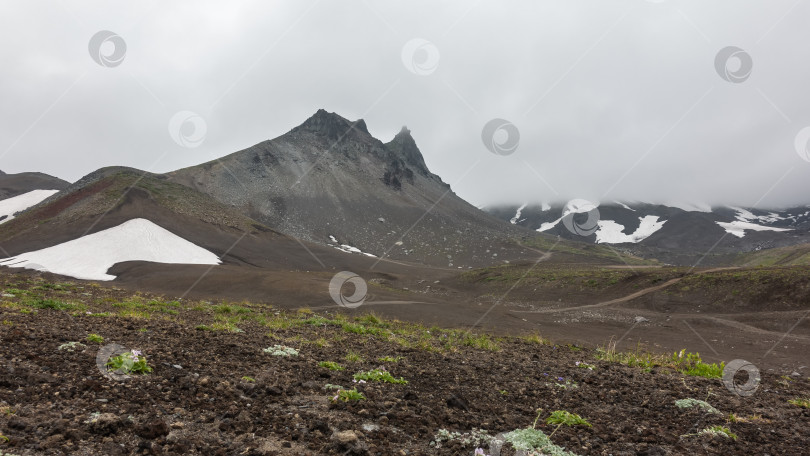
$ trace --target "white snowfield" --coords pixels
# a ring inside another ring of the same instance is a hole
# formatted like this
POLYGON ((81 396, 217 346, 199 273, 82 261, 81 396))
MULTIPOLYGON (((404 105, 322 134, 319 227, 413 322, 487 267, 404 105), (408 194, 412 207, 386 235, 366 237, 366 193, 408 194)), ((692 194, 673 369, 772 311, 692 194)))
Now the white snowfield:
POLYGON ((765 226, 737 220, 738 221, 727 222, 715 222, 719 225, 724 228, 726 232, 743 239, 746 230, 761 231, 777 231, 775 232, 791 231, 791 229, 765 226))
POLYGON ((597 243, 607 243, 611 244, 624 243, 637 243, 647 238, 654 233, 662 228, 666 220, 659 221, 659 216, 649 216, 639 217, 641 223, 634 233, 628 235, 622 232, 624 230, 624 226, 612 220, 600 220, 598 223, 599 228, 595 233, 597 243))
POLYGON ((765 223, 773 223, 780 220, 785 220, 785 217, 782 217, 778 214, 772 212, 764 216, 757 216, 745 209, 732 206, 727 206, 737 212, 736 220, 731 222, 715 222, 720 226, 728 233, 743 239, 746 230, 759 231, 773 231, 777 232, 792 231, 792 229, 766 226, 753 223, 753 221, 757 221, 765 223))
POLYGON ((13 197, 0 200, 0 224, 4 223, 14 218, 14 214, 29 208, 39 203, 54 194, 59 190, 35 190, 13 197))
POLYGON ((117 276, 107 274, 108 269, 118 263, 128 261, 143 261, 174 264, 205 264, 214 265, 221 264, 220 259, 214 254, 178 236, 146 219, 137 218, 127 221, 120 225, 51 247, 0 260, 0 266, 23 267, 29 269, 46 269, 53 273, 81 279, 106 281, 115 279, 117 276))

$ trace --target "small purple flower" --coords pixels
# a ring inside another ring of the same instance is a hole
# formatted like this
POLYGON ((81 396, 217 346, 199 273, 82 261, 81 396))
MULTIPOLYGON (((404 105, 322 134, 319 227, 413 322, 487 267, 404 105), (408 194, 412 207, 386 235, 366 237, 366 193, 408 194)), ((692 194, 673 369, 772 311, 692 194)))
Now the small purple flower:
POLYGON ((561 382, 565 380, 564 379, 563 377, 557 377, 557 380, 561 382))
POLYGON ((134 357, 140 356, 142 353, 141 351, 137 350, 132 350, 131 353, 134 357))
POLYGON ((578 361, 574 363, 576 364, 574 365, 578 366, 582 363, 579 361, 578 361))
POLYGON ((550 374, 546 373, 543 373, 544 376, 548 376, 550 374))
POLYGON ((474 456, 486 456, 484 450, 481 448, 477 448, 475 451, 474 456))

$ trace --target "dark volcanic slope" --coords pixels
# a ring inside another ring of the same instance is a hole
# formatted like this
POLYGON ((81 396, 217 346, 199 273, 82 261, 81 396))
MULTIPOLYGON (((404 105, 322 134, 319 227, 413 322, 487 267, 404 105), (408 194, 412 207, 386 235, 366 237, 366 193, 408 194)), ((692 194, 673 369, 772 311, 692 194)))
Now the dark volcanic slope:
POLYGON ((281 136, 211 162, 169 173, 171 180, 204 192, 250 217, 287 234, 321 244, 345 244, 371 254, 447 266, 464 267, 491 263, 501 248, 511 248, 501 240, 528 234, 486 214, 461 199, 436 175, 429 171, 409 130, 405 128, 389 143, 383 143, 369 134, 363 120, 351 122, 335 114, 320 110, 300 126, 281 136))
MULTIPOLYGON (((182 237, 219 255, 229 252, 224 264, 292 269, 307 269, 319 266, 318 262, 296 241, 276 232, 221 204, 209 196, 175 183, 168 182, 165 177, 127 168, 105 168, 91 174, 11 221, 0 226, 0 245, 10 256, 55 245, 115 226, 134 218, 145 218, 182 237)), ((335 256, 352 257, 341 252, 333 251, 335 256)), ((334 249, 324 250, 331 254, 334 249)))
POLYGON ((34 172, 30 172, 14 174, 6 174, 0 170, 0 200, 12 197, 35 190, 62 190, 68 187, 69 183, 60 179, 46 174, 34 172))
POLYGON ((0 253, 11 256, 49 247, 116 226, 135 218, 144 218, 220 257, 223 264, 214 268, 203 265, 167 264, 135 261, 115 264, 109 271, 120 285, 144 288, 178 295, 191 290, 191 295, 232 297, 238 295, 256 300, 293 299, 297 304, 322 305, 333 304, 328 292, 328 280, 336 271, 349 270, 362 274, 366 279, 421 275, 421 269, 385 260, 371 271, 376 259, 298 240, 277 232, 202 193, 183 185, 169 181, 166 176, 151 174, 129 168, 103 168, 88 175, 66 189, 0 226, 0 253), (304 271, 318 271, 311 276, 304 271))

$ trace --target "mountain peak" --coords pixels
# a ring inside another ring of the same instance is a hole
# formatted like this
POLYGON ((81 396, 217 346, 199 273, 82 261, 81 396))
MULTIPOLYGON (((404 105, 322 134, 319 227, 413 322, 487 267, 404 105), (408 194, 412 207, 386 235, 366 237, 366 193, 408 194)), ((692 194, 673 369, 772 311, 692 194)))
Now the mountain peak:
POLYGON ((300 125, 291 131, 307 131, 328 137, 329 139, 336 140, 348 135, 351 129, 362 132, 368 135, 369 133, 365 121, 362 119, 352 122, 335 113, 328 112, 324 109, 320 109, 300 125))
POLYGON ((425 175, 429 174, 428 170, 423 157, 409 129, 404 125, 398 134, 396 134, 392 141, 386 144, 386 147, 396 152, 402 158, 405 163, 414 167, 425 175))

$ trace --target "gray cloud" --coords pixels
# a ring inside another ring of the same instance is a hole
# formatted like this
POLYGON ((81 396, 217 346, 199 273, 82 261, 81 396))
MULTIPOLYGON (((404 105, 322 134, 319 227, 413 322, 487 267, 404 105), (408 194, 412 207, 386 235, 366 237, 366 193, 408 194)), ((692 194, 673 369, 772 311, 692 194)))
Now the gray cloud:
POLYGON ((322 107, 351 119, 364 117, 371 133, 386 142, 405 124, 411 129, 429 167, 474 204, 587 198, 597 200, 694 201, 766 206, 810 204, 810 163, 801 159, 793 146, 797 132, 809 125, 810 31, 806 26, 810 5, 789 0, 743 5, 735 1, 591 1, 585 2, 311 2, 142 2, 113 5, 107 2, 4 3, 0 8, 0 58, 5 63, 0 79, 0 169, 7 172, 38 170, 73 180, 101 166, 121 164, 160 172, 200 163, 282 134, 322 107), (481 141, 481 129, 491 118, 509 119, 520 131, 520 146, 512 155, 491 154, 481 141), (751 76, 740 84, 725 82, 715 70, 716 52, 730 44, 746 50, 754 61, 751 76), (181 148, 167 130, 174 113, 193 110, 206 120, 207 135, 197 148, 181 148), (102 67, 88 54, 89 39, 100 30, 112 30, 125 40, 128 52, 120 66, 102 67), (414 74, 402 63, 402 47, 413 38, 427 39, 439 52, 438 66, 427 75, 414 74))

